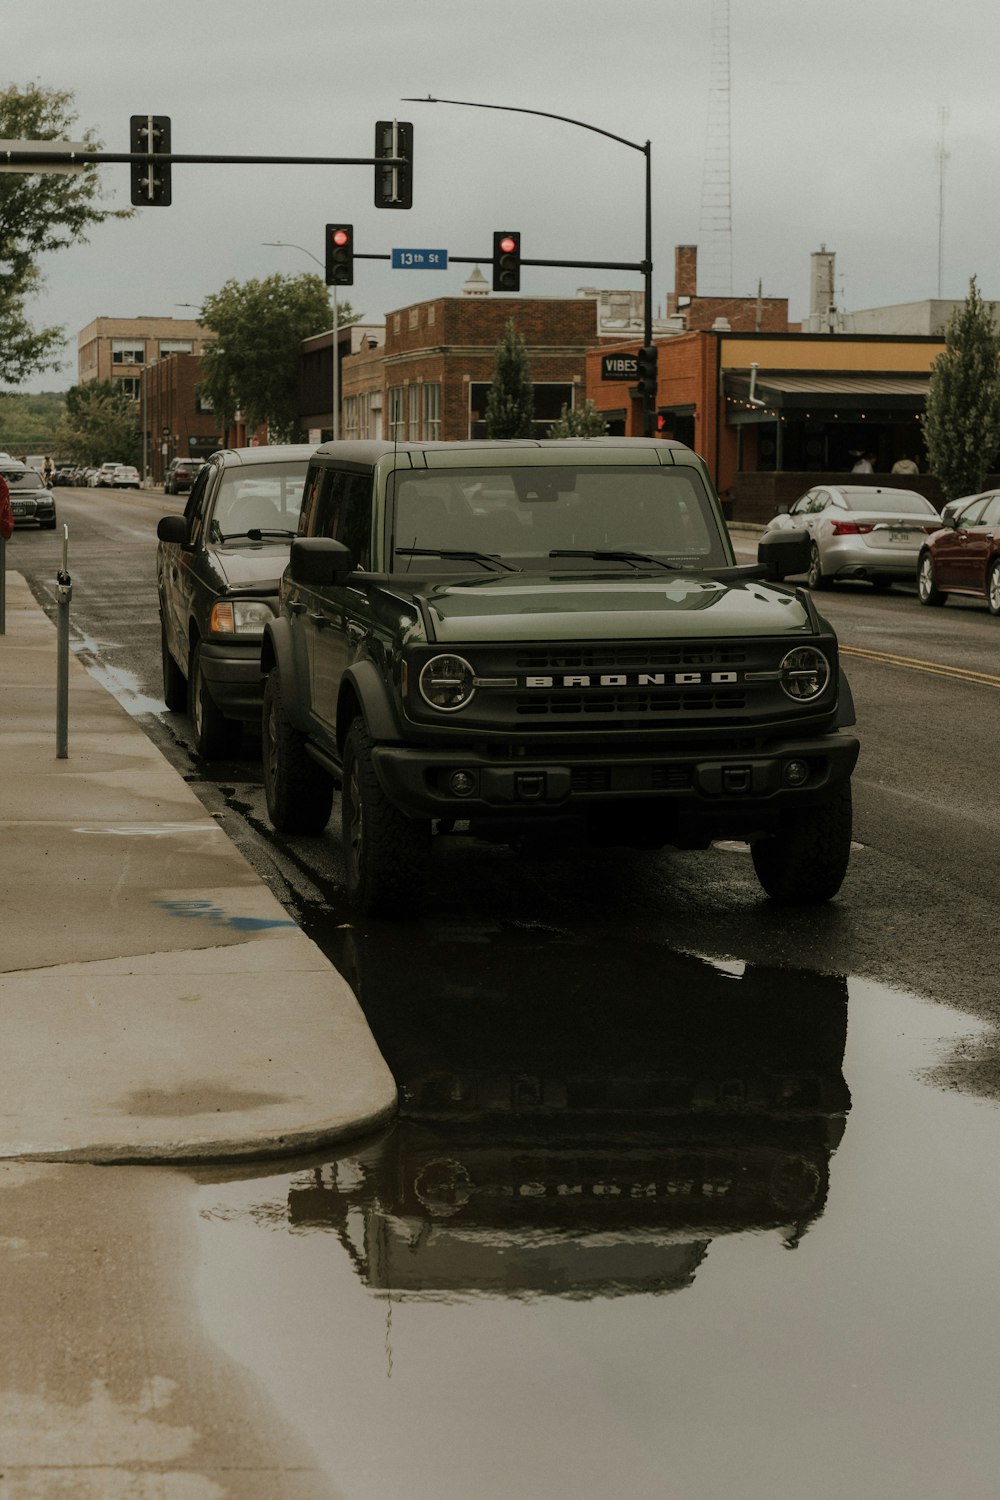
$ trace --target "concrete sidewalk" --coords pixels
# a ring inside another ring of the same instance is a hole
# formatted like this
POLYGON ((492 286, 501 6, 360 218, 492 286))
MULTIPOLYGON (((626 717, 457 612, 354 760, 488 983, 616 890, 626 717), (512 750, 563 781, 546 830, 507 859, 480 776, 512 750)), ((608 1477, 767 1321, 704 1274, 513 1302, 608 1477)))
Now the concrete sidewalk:
POLYGON ((121 705, 70 655, 68 759, 56 759, 56 631, 18 574, 7 572, 6 633, 0 640, 0 1159, 175 1162, 302 1151, 380 1127, 396 1110, 396 1087, 350 988, 290 918, 190 790, 121 705))

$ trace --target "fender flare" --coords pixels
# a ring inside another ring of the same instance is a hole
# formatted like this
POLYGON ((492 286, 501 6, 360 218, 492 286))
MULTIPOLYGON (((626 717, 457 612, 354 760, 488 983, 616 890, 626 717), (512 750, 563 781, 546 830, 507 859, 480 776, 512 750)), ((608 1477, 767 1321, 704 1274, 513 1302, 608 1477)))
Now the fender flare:
POLYGON ((341 750, 349 727, 349 716, 340 710, 348 693, 358 702, 369 735, 376 741, 397 741, 400 737, 400 728, 392 695, 379 671, 370 660, 363 660, 353 664, 344 674, 338 693, 337 738, 341 750))
POLYGON ((299 711, 300 697, 297 690, 291 635, 287 619, 279 617, 266 624, 261 646, 261 674, 265 680, 276 668, 282 683, 282 707, 288 718, 296 728, 304 731, 307 724, 299 711))
POLYGON ((841 728, 853 726, 856 722, 856 714, 852 691, 847 677, 842 666, 838 665, 838 705, 835 726, 841 728))

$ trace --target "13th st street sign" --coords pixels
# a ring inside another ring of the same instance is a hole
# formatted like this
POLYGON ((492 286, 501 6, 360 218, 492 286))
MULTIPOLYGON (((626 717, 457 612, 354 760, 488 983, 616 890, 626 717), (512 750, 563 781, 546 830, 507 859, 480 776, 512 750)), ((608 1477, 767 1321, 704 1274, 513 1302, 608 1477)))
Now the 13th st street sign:
POLYGON ((634 354, 610 354, 601 356, 601 381, 636 381, 638 377, 638 356, 634 354))

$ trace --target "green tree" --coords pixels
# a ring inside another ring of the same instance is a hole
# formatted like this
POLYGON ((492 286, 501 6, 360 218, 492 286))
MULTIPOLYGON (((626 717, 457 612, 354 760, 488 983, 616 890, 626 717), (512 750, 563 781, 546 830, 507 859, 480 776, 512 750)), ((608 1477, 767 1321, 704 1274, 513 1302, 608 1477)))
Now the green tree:
POLYGON ((58 450, 61 457, 92 465, 108 461, 136 464, 140 461, 141 438, 137 405, 118 384, 110 380, 88 382, 71 388, 66 395, 66 411, 57 433, 58 450))
POLYGON ((608 424, 596 406, 593 400, 588 398, 581 405, 573 407, 562 406, 559 419, 547 432, 548 439, 579 438, 589 438, 603 436, 608 432, 608 424))
POLYGON ((508 320, 502 342, 497 348, 493 375, 486 406, 485 418, 487 437, 491 439, 512 439, 532 436, 532 421, 534 410, 534 394, 526 348, 512 320, 508 320))
MULTIPOLYGON (((16 386, 31 374, 58 365, 57 355, 65 341, 63 328, 33 328, 26 305, 41 286, 38 257, 86 239, 85 230, 110 218, 131 216, 132 209, 112 210, 100 207, 100 167, 92 166, 77 174, 19 173, 0 175, 0 384, 16 386)), ((33 140, 80 139, 90 150, 100 150, 102 144, 90 130, 74 132, 73 93, 33 85, 0 87, 0 138, 33 140)))
POLYGON ((926 405, 925 442, 931 467, 941 484, 946 500, 981 491, 1000 444, 1000 336, 991 308, 983 302, 973 276, 965 303, 951 314, 946 331, 946 347, 933 364, 926 405))
MULTIPOLYGON (((204 301, 200 321, 217 335, 203 353, 202 394, 210 400, 222 426, 229 428, 239 410, 250 428, 266 423, 273 441, 294 441, 301 428, 299 384, 302 340, 330 328, 332 319, 327 289, 322 279, 313 273, 291 276, 276 274, 262 280, 253 279, 241 284, 232 279, 204 301)), ((352 322, 357 320, 347 303, 345 309, 352 322)))

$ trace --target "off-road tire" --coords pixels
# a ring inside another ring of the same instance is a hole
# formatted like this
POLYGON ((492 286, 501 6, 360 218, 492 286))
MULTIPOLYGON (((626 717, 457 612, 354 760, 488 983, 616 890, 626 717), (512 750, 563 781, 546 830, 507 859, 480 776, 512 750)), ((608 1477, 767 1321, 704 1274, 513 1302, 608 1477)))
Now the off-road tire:
POLYGON ((218 760, 233 754, 241 737, 241 724, 226 717, 217 706, 206 683, 201 663, 201 642, 196 642, 191 654, 188 688, 188 708, 194 731, 195 750, 204 760, 218 760))
POLYGON ((163 693, 164 703, 170 712, 184 712, 187 707, 187 682, 181 670, 170 653, 167 643, 165 627, 161 618, 161 650, 163 693))
POLYGON ((848 867, 852 832, 852 802, 850 782, 837 785, 826 804, 787 813, 781 831, 754 841, 751 850, 754 867, 760 884, 771 899, 782 905, 811 905, 829 900, 839 892, 848 867))
POLYGON ((371 755, 372 742, 361 717, 353 719, 344 745, 342 795, 342 832, 348 896, 354 909, 363 916, 401 917, 414 914, 421 906, 430 852, 430 820, 408 818, 389 801, 378 782, 371 755))
POLYGON ((289 720, 283 708, 280 676, 276 667, 270 673, 265 684, 261 725, 263 777, 268 815, 275 829, 284 834, 315 835, 321 833, 328 823, 333 805, 334 783, 333 777, 308 756, 305 749, 305 737, 289 720))
POLYGON ((926 551, 920 555, 917 570, 917 590, 919 602, 924 605, 937 607, 945 604, 948 595, 937 587, 933 559, 930 553, 926 551))

